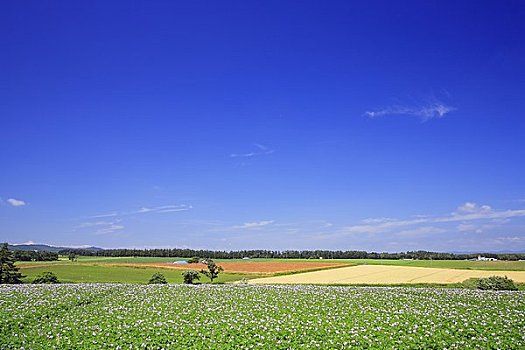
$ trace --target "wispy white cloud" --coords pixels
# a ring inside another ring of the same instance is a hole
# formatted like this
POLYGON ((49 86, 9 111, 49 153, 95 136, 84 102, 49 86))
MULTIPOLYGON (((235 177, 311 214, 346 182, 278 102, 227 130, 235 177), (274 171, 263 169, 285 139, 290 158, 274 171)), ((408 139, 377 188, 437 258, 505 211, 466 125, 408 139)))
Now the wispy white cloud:
POLYGON ((397 236, 404 237, 423 237, 427 236, 441 233, 446 232, 446 230, 442 228, 429 226, 422 226, 424 227, 420 227, 409 229, 403 230, 397 233, 397 236))
POLYGON ((487 205, 482 205, 480 206, 475 203, 468 202, 457 208, 457 211, 448 216, 443 217, 435 219, 437 223, 438 222, 444 222, 467 221, 483 219, 490 219, 494 220, 509 219, 515 217, 521 217, 525 216, 525 209, 499 210, 494 209, 487 205))
POLYGON ((74 231, 90 232, 96 235, 102 235, 114 233, 123 230, 125 227, 121 223, 123 219, 117 218, 112 219, 114 220, 107 220, 89 221, 83 222, 77 225, 74 229, 74 231))
POLYGON ((139 209, 132 211, 117 211, 109 213, 89 216, 83 219, 87 221, 78 224, 73 230, 94 230, 94 235, 106 235, 122 231, 126 227, 121 223, 131 217, 144 214, 159 213, 169 213, 189 210, 193 208, 192 205, 180 204, 178 205, 167 205, 151 207, 142 207, 139 209))
POLYGON ((516 245, 525 243, 525 236, 501 236, 499 237, 495 237, 494 239, 494 243, 497 244, 501 245, 505 244, 506 245, 511 244, 514 246, 516 245))
POLYGON ((125 228, 123 225, 113 224, 99 229, 95 231, 95 235, 106 235, 115 233, 120 231, 124 229, 125 228))
POLYGON ((5 201, 10 205, 16 207, 26 206, 24 205, 28 204, 23 200, 13 198, 9 198, 5 201))
POLYGON ((99 218, 114 217, 118 215, 116 212, 112 212, 112 213, 103 214, 88 216, 88 218, 99 218))
POLYGON ((412 106, 400 105, 395 105, 375 110, 367 111, 363 114, 370 118, 375 118, 390 115, 404 115, 417 117, 424 121, 442 118, 447 114, 457 109, 435 100, 434 102, 412 106))
POLYGON ((257 149, 257 150, 247 153, 236 153, 230 154, 231 159, 232 158, 239 158, 237 157, 248 158, 258 156, 270 155, 271 154, 275 151, 271 149, 266 146, 261 144, 255 143, 254 145, 257 149))
POLYGON ((232 228, 241 229, 255 229, 260 228, 265 226, 270 225, 274 223, 274 220, 266 220, 268 221, 251 222, 245 223, 241 225, 232 226, 234 227, 232 228))
POLYGON ((419 225, 447 223, 461 222, 463 226, 458 226, 456 229, 464 231, 473 227, 467 223, 472 221, 479 220, 507 219, 515 217, 525 217, 525 209, 507 210, 496 210, 487 205, 478 205, 475 203, 467 202, 458 207, 456 211, 450 214, 441 216, 423 216, 410 219, 392 219, 386 218, 370 219, 366 219, 360 224, 344 227, 338 232, 341 234, 353 234, 366 233, 371 234, 389 232, 396 228, 400 229, 404 227, 419 225))
POLYGON ((105 221, 85 222, 81 223, 76 227, 79 228, 88 228, 100 226, 108 226, 121 222, 121 221, 122 220, 118 219, 114 221, 105 221))
POLYGON ((479 227, 478 225, 472 224, 461 223, 457 225, 456 228, 459 232, 472 232, 481 233, 482 231, 479 227))
POLYGON ((100 218, 121 217, 139 214, 152 213, 166 213, 184 211, 192 209, 193 207, 192 205, 182 204, 177 205, 169 205, 150 207, 145 207, 145 206, 133 211, 116 211, 108 213, 89 216, 86 218, 95 219, 100 218))
POLYGON ((395 219, 386 217, 382 217, 378 218, 369 218, 362 220, 362 223, 371 224, 383 223, 391 221, 395 221, 395 219))
POLYGON ((191 205, 180 204, 182 205, 169 205, 153 207, 143 207, 136 211, 127 214, 132 214, 153 213, 168 213, 173 212, 184 211, 192 209, 191 205))
POLYGON ((493 212, 493 210, 490 206, 486 205, 482 205, 480 206, 477 204, 473 202, 467 202, 457 208, 457 210, 456 214, 476 214, 474 213, 483 214, 488 214, 493 212))

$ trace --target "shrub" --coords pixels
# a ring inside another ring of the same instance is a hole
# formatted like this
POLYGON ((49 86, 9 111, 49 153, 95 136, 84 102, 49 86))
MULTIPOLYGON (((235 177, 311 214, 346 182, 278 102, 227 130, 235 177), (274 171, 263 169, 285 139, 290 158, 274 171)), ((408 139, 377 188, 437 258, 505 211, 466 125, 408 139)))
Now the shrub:
POLYGON ((487 278, 480 278, 477 283, 477 288, 484 290, 518 290, 514 283, 512 279, 507 278, 507 276, 503 277, 499 276, 492 276, 487 278))
POLYGON ((191 264, 194 263, 198 263, 199 261, 199 257, 193 257, 187 260, 187 262, 191 264))
POLYGON ((199 280, 200 278, 200 276, 198 272, 193 270, 187 270, 182 273, 184 282, 186 284, 193 284, 195 280, 199 280))
POLYGON ((32 282, 34 284, 55 284, 60 283, 57 276, 52 272, 43 272, 43 273, 35 278, 32 282))
POLYGON ((472 289, 476 289, 478 288, 478 284, 479 278, 470 278, 466 280, 465 279, 462 283, 461 281, 460 287, 465 288, 472 289))
POLYGON ((157 273, 153 274, 148 283, 149 284, 167 284, 167 281, 165 277, 162 273, 157 273))

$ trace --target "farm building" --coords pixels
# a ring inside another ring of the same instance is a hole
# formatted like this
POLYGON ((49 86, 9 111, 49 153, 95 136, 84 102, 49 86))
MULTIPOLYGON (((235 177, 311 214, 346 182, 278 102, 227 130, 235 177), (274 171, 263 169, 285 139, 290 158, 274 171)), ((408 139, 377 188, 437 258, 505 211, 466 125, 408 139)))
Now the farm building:
POLYGON ((496 261, 499 259, 487 257, 482 256, 478 256, 477 259, 479 261, 496 261))
POLYGON ((189 263, 185 260, 180 260, 173 262, 173 264, 187 264, 189 263))

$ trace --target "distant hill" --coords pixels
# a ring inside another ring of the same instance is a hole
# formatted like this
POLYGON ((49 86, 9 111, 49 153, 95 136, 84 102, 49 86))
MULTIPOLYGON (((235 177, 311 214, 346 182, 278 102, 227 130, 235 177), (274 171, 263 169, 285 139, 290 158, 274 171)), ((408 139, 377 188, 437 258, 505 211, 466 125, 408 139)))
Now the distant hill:
POLYGON ((52 246, 44 244, 17 244, 13 245, 8 245, 8 249, 12 250, 33 251, 41 251, 54 252, 58 252, 62 250, 73 249, 79 249, 91 251, 95 251, 104 250, 101 248, 92 246, 82 247, 60 247, 52 246))

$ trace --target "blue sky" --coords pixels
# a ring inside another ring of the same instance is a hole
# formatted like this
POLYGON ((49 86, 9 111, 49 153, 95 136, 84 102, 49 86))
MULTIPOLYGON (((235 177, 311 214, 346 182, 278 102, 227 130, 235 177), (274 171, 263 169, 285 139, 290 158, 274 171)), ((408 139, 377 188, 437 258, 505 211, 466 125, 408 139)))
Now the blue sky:
POLYGON ((525 4, 520 1, 475 2, 415 1, 330 1, 112 2, 31 1, 3 3, 0 13, 0 166, 0 240, 15 243, 31 242, 61 245, 95 245, 105 247, 181 247, 219 249, 319 249, 397 251, 420 249, 440 251, 476 250, 525 251, 525 21, 525 4))

